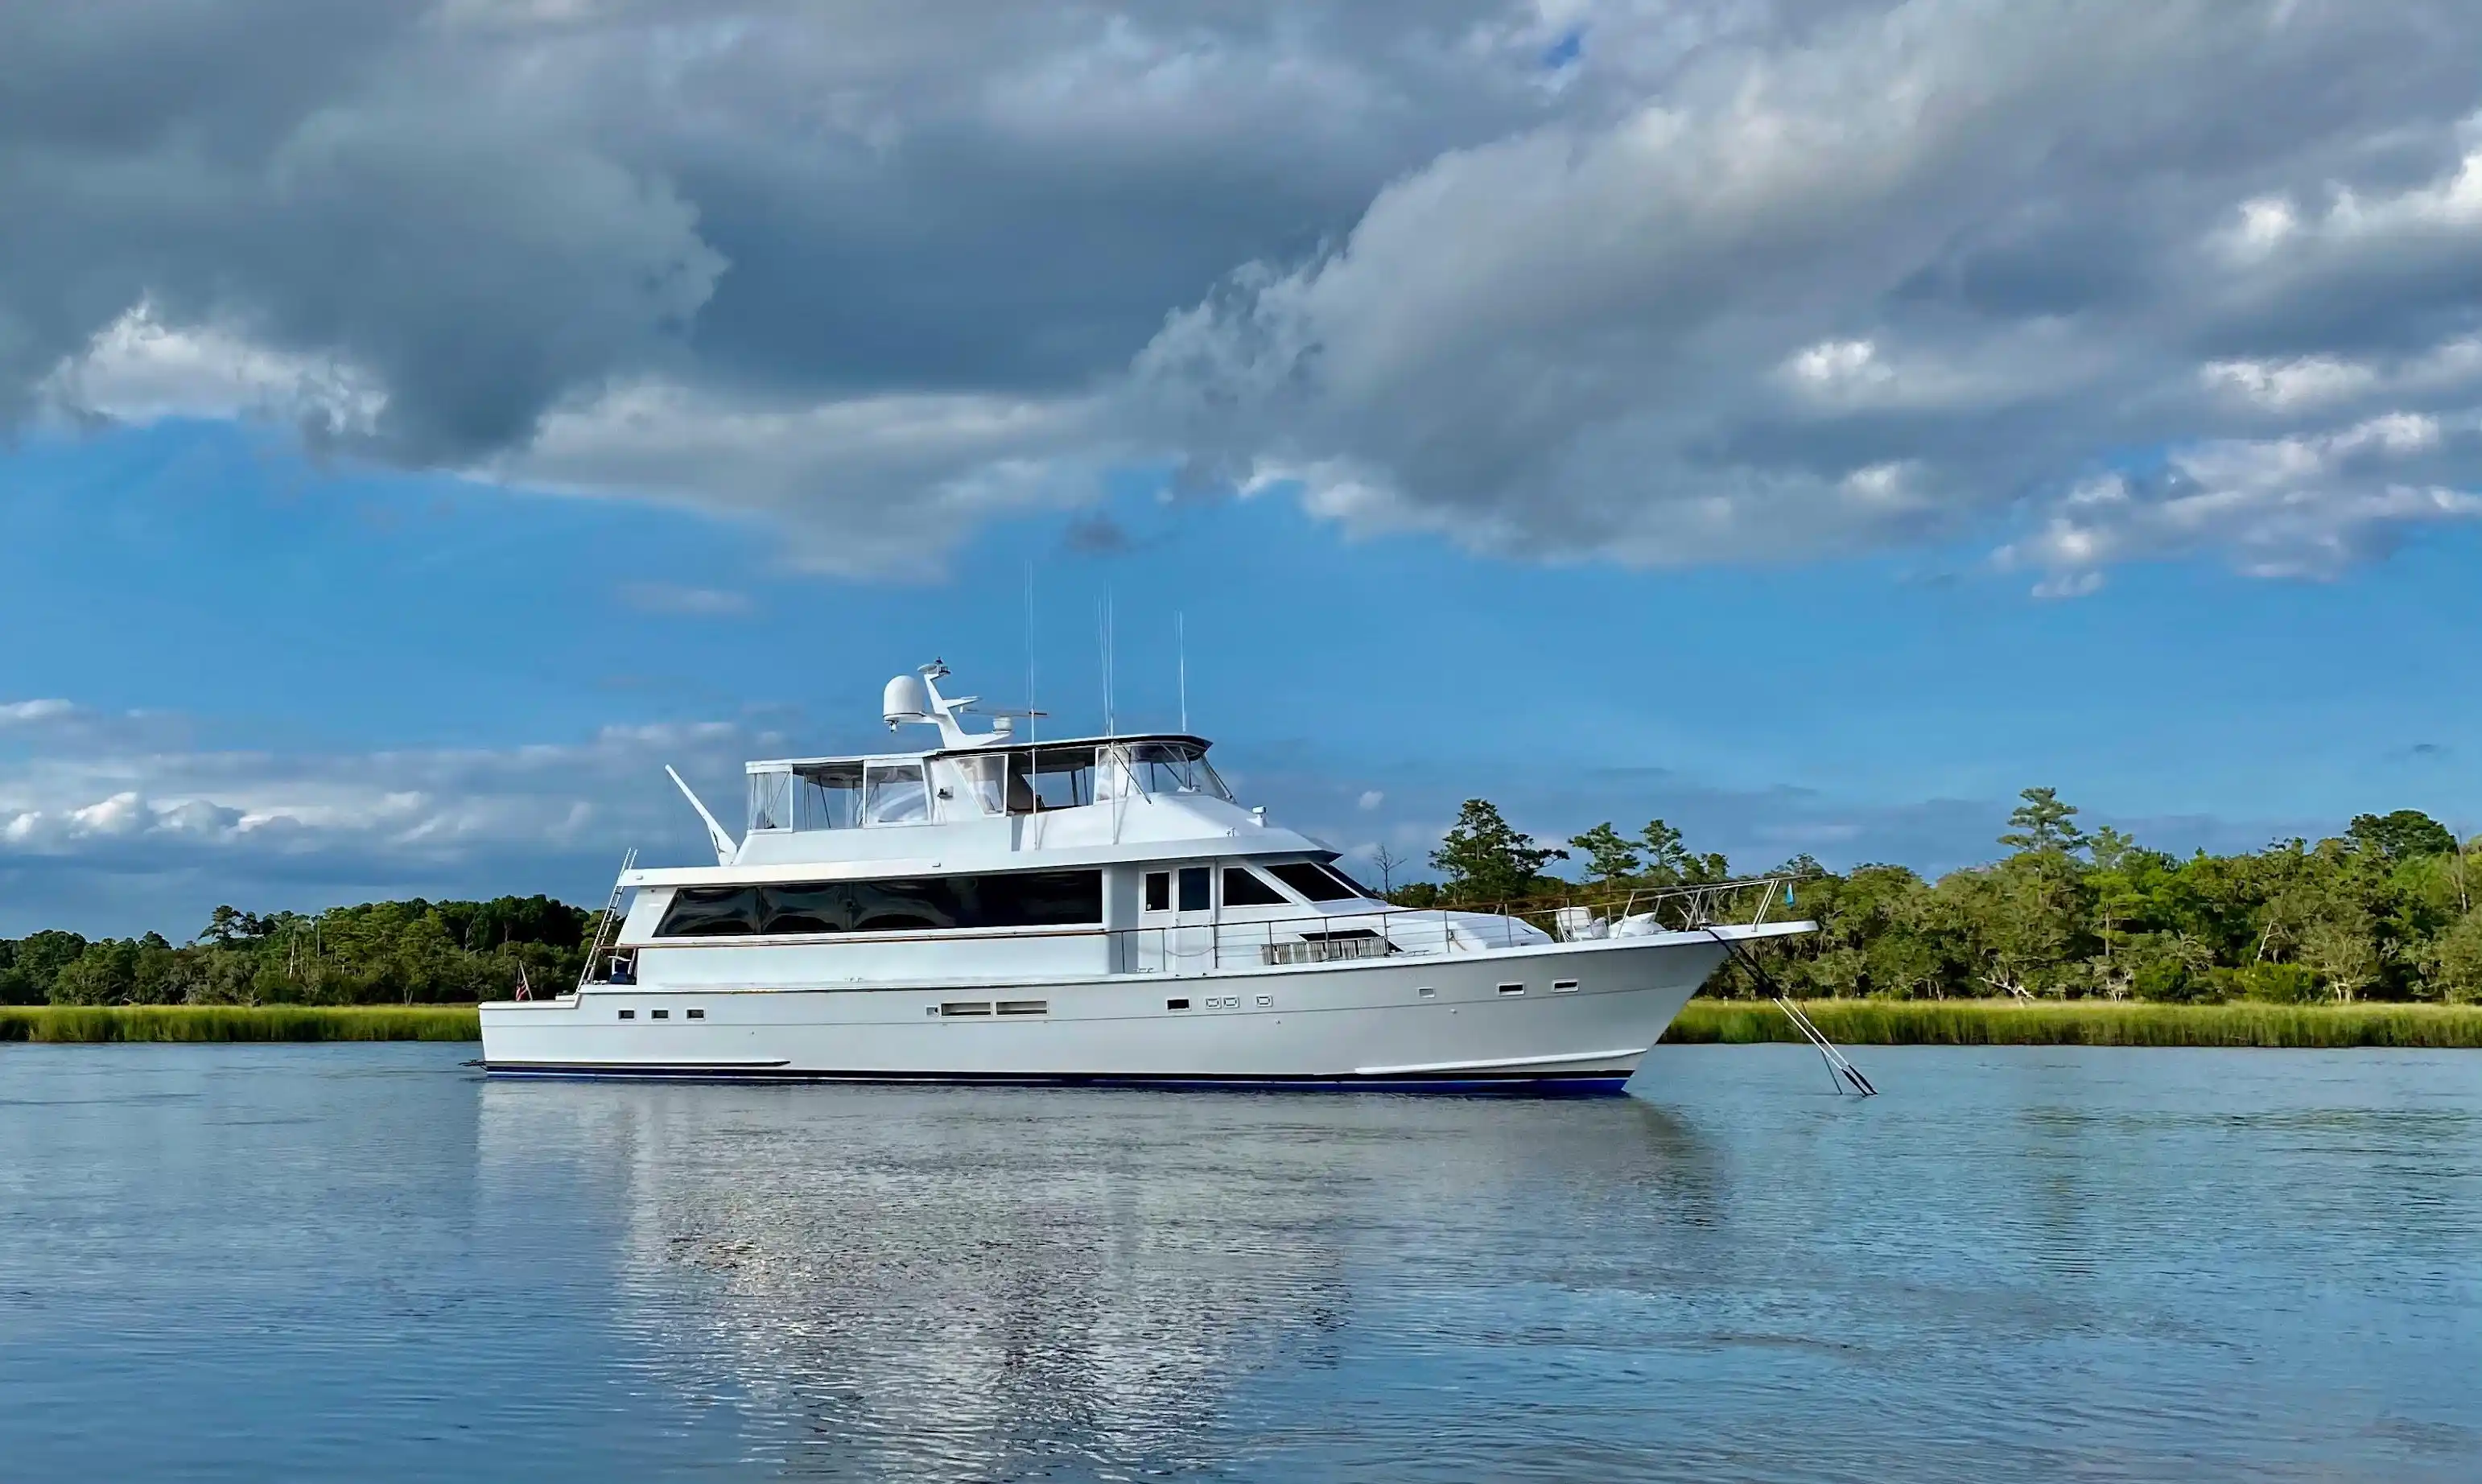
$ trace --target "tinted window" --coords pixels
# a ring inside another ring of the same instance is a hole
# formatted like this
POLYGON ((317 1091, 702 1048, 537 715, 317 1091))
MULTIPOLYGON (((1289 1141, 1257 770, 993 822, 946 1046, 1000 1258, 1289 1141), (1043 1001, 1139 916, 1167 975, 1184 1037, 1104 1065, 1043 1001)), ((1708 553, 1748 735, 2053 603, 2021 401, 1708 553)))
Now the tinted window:
POLYGON ((1375 900, 1380 900, 1379 894, 1366 888, 1332 862, 1322 868, 1344 887, 1352 896, 1375 900))
POLYGON ((1287 899, 1251 870, 1241 867, 1227 867, 1224 873, 1224 899, 1227 906, 1283 905, 1287 899))
MULTIPOLYGON (((759 888, 764 932, 775 934, 844 932, 852 928, 843 884, 805 884, 759 888)), ((668 919, 665 931, 672 931, 668 919)))
POLYGON ((1145 876, 1145 910, 1158 912, 1170 910, 1171 897, 1170 890, 1171 876, 1169 872, 1150 872, 1145 876))
POLYGON ((1203 912, 1210 910, 1210 870, 1205 867, 1186 867, 1179 870, 1179 910, 1183 912, 1203 912))
POLYGON ((953 928, 1019 928, 1100 923, 1102 915, 1099 871, 1017 872, 980 877, 917 878, 740 888, 696 888, 679 889, 657 931, 658 937, 685 937, 912 931, 953 928))
POLYGON ((1347 887, 1313 862, 1301 861, 1273 865, 1266 869, 1284 885, 1310 901, 1321 902, 1349 898, 1360 894, 1347 887))
POLYGON ((659 930, 659 936, 744 936, 758 932, 757 891, 747 888, 687 888, 677 890, 659 930))

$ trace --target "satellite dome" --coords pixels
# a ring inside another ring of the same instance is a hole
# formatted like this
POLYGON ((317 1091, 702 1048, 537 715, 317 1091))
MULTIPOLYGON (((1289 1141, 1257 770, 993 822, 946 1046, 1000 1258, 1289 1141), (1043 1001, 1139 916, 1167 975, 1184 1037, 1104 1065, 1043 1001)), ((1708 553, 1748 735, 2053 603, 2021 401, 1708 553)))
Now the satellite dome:
POLYGON ((915 675, 901 675, 887 681, 884 690, 883 718, 891 729, 902 723, 923 721, 928 715, 928 699, 922 679, 915 675))

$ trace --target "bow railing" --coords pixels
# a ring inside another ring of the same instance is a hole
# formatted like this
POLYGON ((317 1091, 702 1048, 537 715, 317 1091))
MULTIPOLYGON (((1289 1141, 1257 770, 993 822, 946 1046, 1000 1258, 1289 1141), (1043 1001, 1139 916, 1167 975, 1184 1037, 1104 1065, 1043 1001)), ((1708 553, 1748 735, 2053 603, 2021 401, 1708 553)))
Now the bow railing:
POLYGON ((1313 914, 1237 918, 1113 930, 1115 965, 1121 971, 1196 973, 1231 967, 1314 963, 1402 955, 1438 955, 1672 932, 1693 932, 1716 925, 1760 925, 1792 913, 1800 877, 1773 875, 1722 881, 1439 907, 1347 909, 1313 914))

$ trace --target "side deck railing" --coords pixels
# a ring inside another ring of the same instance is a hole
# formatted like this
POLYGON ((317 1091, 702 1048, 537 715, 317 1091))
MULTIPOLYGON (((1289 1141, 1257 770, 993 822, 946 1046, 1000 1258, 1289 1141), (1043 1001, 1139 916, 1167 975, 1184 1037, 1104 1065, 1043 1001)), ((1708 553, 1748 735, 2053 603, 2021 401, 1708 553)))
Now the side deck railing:
POLYGON ((1321 963, 1402 955, 1419 956, 1489 951, 1541 943, 1696 930, 1716 925, 1760 925, 1794 907, 1798 877, 1774 875, 1707 883, 1436 908, 1394 908, 1113 930, 1113 961, 1120 971, 1196 973, 1233 967, 1321 963))

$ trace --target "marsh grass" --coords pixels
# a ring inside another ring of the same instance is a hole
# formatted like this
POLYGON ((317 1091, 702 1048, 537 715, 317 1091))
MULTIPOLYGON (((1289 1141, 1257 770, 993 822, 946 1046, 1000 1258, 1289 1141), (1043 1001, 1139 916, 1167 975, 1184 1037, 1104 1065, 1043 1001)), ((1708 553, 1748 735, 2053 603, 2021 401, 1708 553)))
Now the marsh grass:
POLYGON ((479 1016, 472 1006, 67 1006, 0 1007, 0 1040, 62 1044, 129 1042, 186 1043, 369 1041, 479 1041, 479 1016))
MULTIPOLYGON (((2482 1006, 2371 1004, 2330 1006, 2242 1004, 2197 1006, 2099 1001, 2031 1003, 1974 1000, 1810 1000, 1803 1007, 1829 1039, 1848 1045, 2077 1045, 2129 1047, 2379 1047, 2482 1048, 2482 1006)), ((1663 1039, 1680 1043, 1796 1042, 1802 1038, 1772 1002, 1693 999, 1663 1039)))

